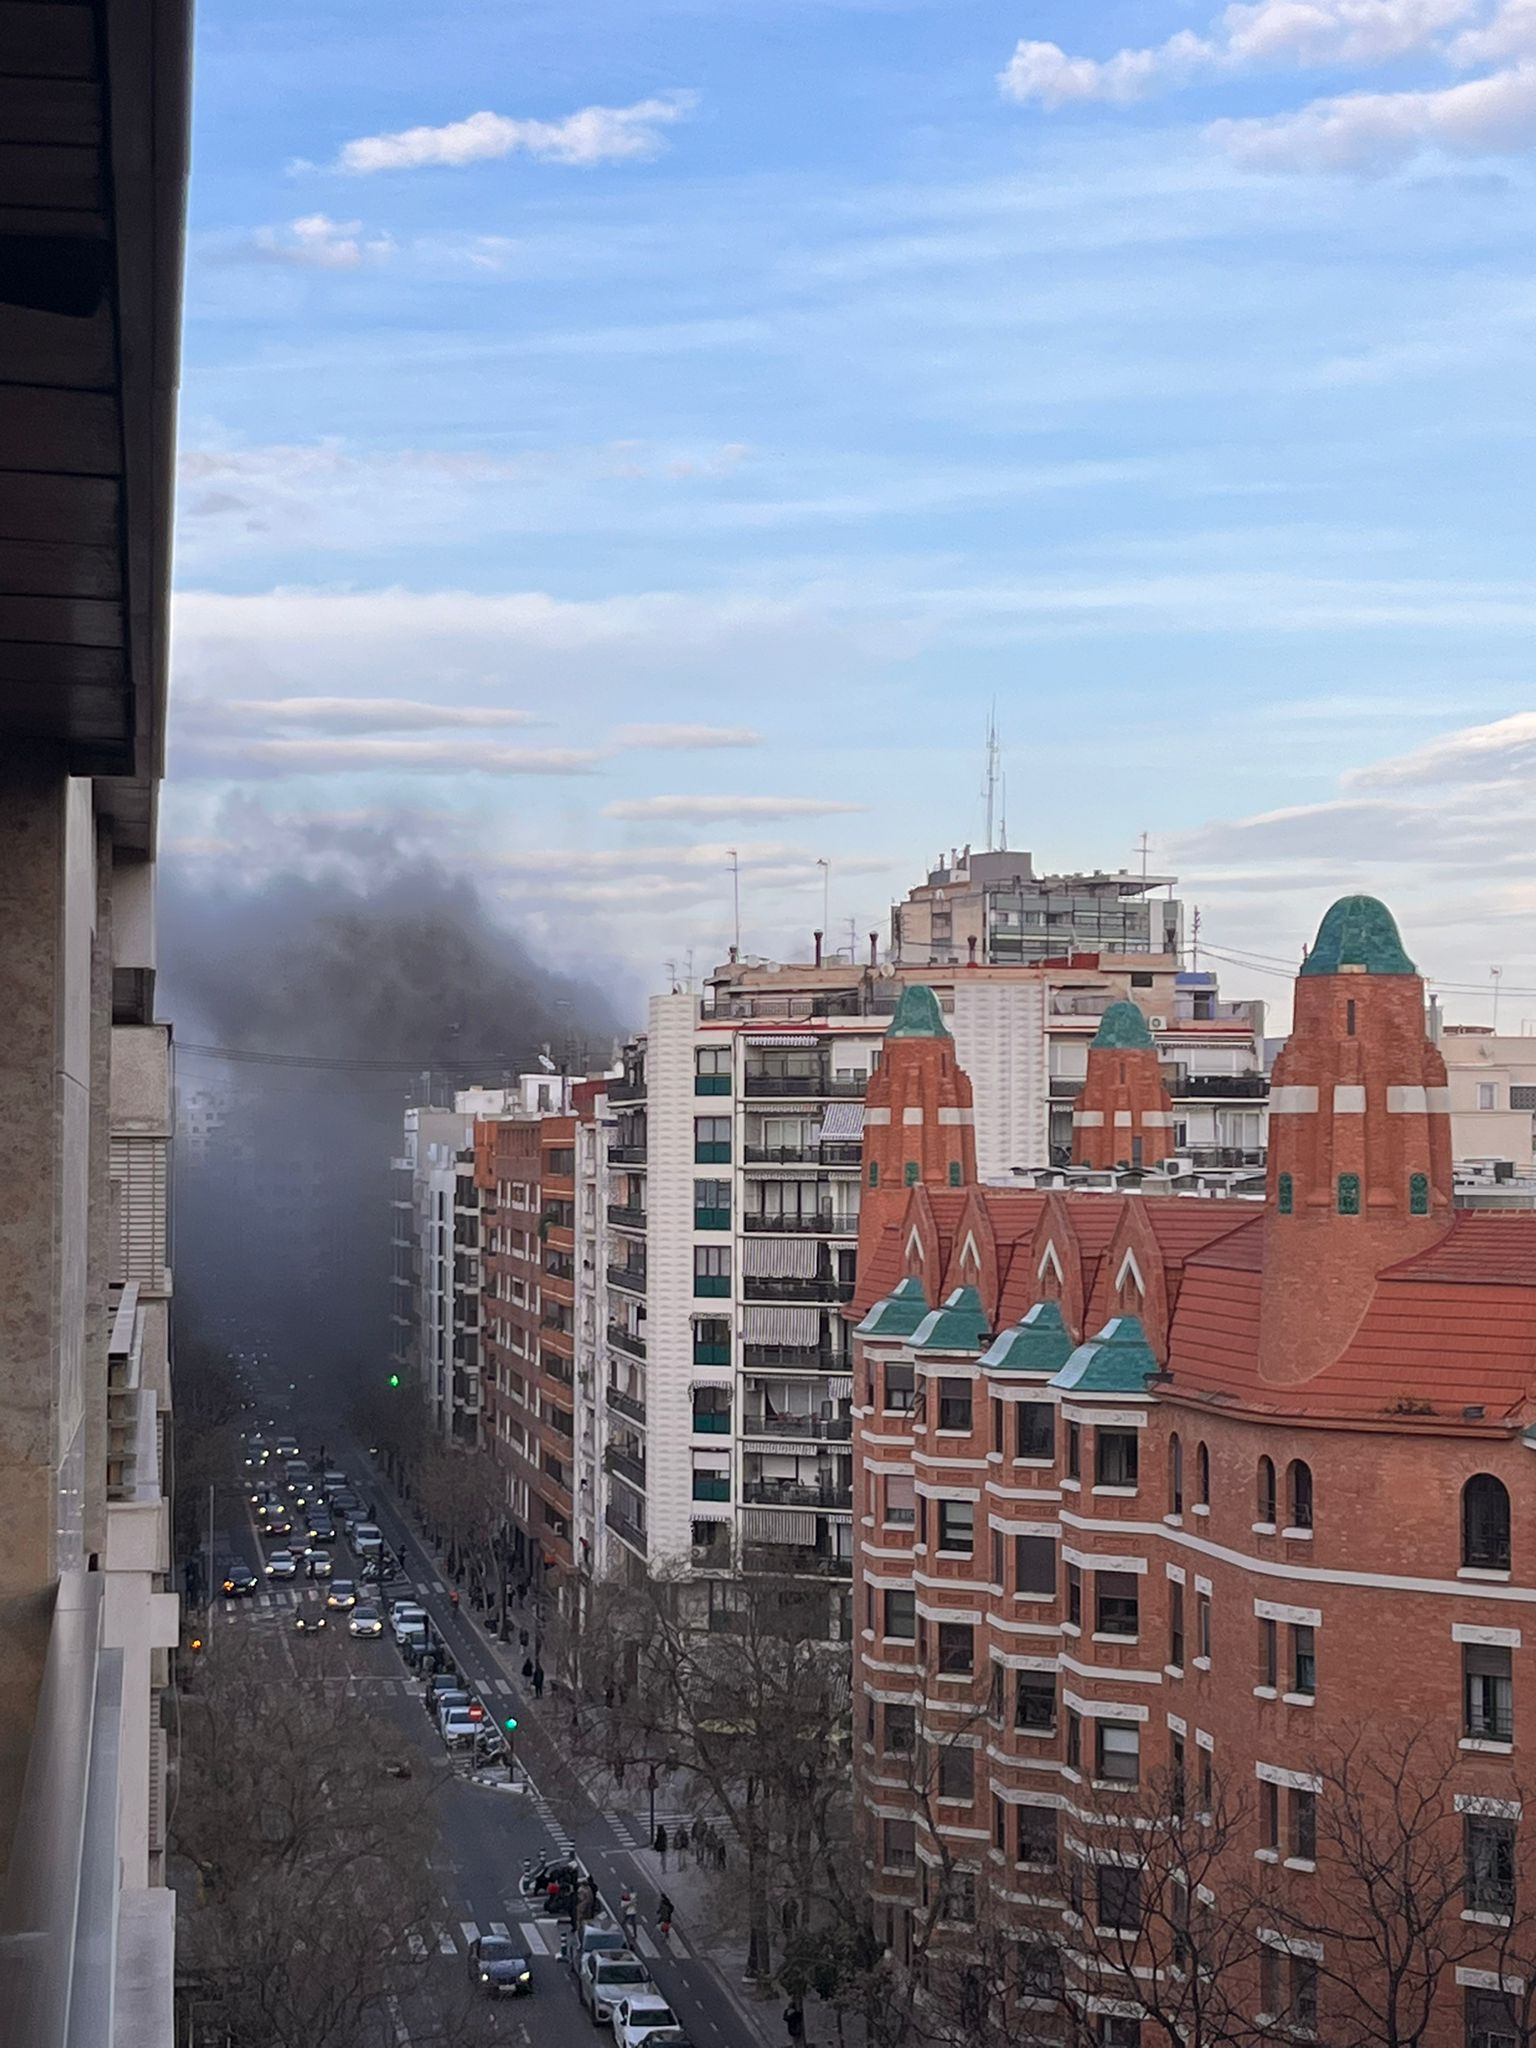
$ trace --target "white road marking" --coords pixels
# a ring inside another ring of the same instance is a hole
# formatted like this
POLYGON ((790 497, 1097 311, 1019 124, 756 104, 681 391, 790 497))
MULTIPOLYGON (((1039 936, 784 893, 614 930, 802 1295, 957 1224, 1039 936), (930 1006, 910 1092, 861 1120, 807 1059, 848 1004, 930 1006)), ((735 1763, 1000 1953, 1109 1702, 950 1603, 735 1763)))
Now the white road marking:
POLYGON ((644 1928, 638 1928, 635 1938, 635 1945, 642 1956, 653 1959, 659 1956, 660 1951, 644 1928))
POLYGON ((452 1936, 446 1930, 438 1929, 438 1952, 443 1955, 456 1955, 458 1951, 452 1936))
POLYGON ((477 1923, 467 1921, 459 1923, 461 1932, 467 1947, 479 1938, 479 1929, 477 1923))
POLYGON ((511 1939, 507 1923, 500 1921, 493 1921, 489 1923, 488 1932, 493 1938, 504 1939, 511 1939))
POLYGON ((540 1929, 532 1923, 527 1923, 524 1932, 524 1937, 530 1955, 549 1956, 552 1952, 550 1945, 540 1929))
POLYGON ((413 1929, 408 1935, 408 1947, 413 1958, 417 1960, 424 1960, 428 1952, 427 1945, 421 1934, 413 1929))

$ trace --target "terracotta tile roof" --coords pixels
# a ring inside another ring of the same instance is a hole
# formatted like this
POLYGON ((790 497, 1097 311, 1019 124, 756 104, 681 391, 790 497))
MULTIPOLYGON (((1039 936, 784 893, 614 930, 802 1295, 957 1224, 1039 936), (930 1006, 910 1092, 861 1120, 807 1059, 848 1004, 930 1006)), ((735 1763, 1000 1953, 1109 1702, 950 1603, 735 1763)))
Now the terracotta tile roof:
POLYGON ((1303 1391, 1307 1409, 1325 1413, 1386 1416, 1401 1402, 1422 1413, 1422 1403, 1458 1420, 1464 1406, 1483 1406, 1490 1420, 1509 1416, 1525 1406, 1536 1384, 1536 1283, 1516 1292, 1500 1280, 1481 1283, 1459 1277, 1449 1280, 1392 1278, 1381 1281, 1366 1316, 1339 1360, 1303 1391))
POLYGON ((1255 1205, 1225 1201, 1171 1200, 1143 1199, 1143 1210, 1167 1265, 1181 1265, 1202 1251, 1241 1230, 1258 1218, 1255 1205))
POLYGON ((889 1295, 902 1277, 901 1233, 899 1224, 886 1225, 872 1249, 861 1244, 857 1270, 854 1300, 845 1314, 853 1321, 860 1321, 872 1303, 889 1295))
POLYGON ((1447 1236, 1437 1245, 1386 1270, 1382 1278, 1536 1287, 1536 1214, 1525 1212, 1472 1212, 1458 1213, 1447 1236))
POLYGON ((1178 1391, 1250 1395, 1256 1384, 1261 1275, 1256 1267, 1206 1256, 1186 1267, 1172 1326, 1169 1363, 1178 1391))

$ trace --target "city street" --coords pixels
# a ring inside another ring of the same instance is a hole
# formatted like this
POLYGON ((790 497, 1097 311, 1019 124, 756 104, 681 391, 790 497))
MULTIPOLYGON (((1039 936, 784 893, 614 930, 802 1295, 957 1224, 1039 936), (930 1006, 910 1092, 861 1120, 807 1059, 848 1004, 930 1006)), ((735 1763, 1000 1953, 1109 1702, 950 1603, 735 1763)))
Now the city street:
MULTIPOLYGON (((497 2033, 575 2048, 604 2038, 587 2019, 559 1950, 563 1926, 519 1896, 518 1882, 525 1860, 572 1849, 588 1867, 609 1907, 628 1884, 641 1906, 636 1947, 696 2048, 760 2048, 764 2030, 681 1928, 668 1941, 657 1932, 655 1881, 636 1859, 649 1815, 597 1810, 553 1738, 550 1699, 535 1708, 513 1673, 522 1658, 491 1644, 475 1620, 452 1608, 444 1582, 384 1489, 382 1477, 334 1416, 314 1428, 289 1419, 307 1452, 325 1443, 328 1463, 344 1468, 373 1507, 386 1542, 405 1561, 406 1581, 393 1584, 387 1598, 415 1598, 426 1608, 470 1689, 495 1723, 518 1718, 516 1785, 499 1763, 475 1775, 451 1761, 423 1706, 423 1683, 410 1675, 391 1636, 362 1641, 348 1636, 345 1615, 332 1614, 324 1633, 310 1635, 295 1626, 300 1611, 322 1612, 326 1582, 264 1583, 253 1596, 212 1602, 205 1655, 216 1663, 223 1643, 256 1638, 277 1682, 301 1672, 373 1707, 394 1733, 390 1761, 439 1782, 431 1879, 442 1909, 426 1940, 424 1999, 435 1981, 452 1988, 451 1972, 466 1972, 468 1946, 480 1934, 509 1935, 532 1960, 532 1998, 502 2003, 497 2033)), ((244 1559, 260 1570, 275 1544, 260 1542, 244 1488, 220 1486, 215 1501, 213 1548, 218 1578, 231 1559, 244 1559)), ((358 1578, 358 1562, 340 1536, 332 1548, 335 1576, 358 1578)), ((409 2012, 399 2015, 395 2034, 402 2047, 412 2039, 409 2012)))

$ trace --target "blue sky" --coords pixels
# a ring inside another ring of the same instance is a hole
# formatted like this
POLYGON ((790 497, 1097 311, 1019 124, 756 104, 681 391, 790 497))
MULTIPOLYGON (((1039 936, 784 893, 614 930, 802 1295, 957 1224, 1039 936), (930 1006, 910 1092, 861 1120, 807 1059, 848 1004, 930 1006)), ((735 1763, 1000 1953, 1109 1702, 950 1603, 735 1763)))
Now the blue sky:
POLYGON ((819 918, 828 858, 834 928, 871 929, 939 849, 981 836, 982 733, 994 699, 1007 757, 1009 837, 1046 867, 1119 865, 1145 829, 1218 945, 1255 957, 1232 991, 1279 995, 1262 963, 1290 959, 1332 894, 1365 886, 1395 903, 1415 955, 1478 1017, 1490 964, 1536 991, 1536 717, 1532 670, 1532 169, 1536 154, 1536 7, 1528 0, 1018 0, 496 0, 243 0, 202 6, 183 408, 176 719, 166 823, 171 858, 255 872, 371 820, 473 872, 540 943, 658 982, 664 959, 713 961, 730 935, 725 848, 740 849, 748 946, 785 955, 819 918))

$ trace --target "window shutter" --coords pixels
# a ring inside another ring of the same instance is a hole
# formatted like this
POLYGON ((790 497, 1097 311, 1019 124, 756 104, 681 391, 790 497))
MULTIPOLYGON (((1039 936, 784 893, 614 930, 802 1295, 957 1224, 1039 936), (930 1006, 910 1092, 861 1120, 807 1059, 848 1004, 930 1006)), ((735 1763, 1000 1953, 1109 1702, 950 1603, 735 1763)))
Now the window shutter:
POLYGON ((167 1146, 163 1138, 125 1136, 112 1139, 110 1173, 117 1185, 118 1279, 137 1280, 153 1291, 163 1291, 165 1284, 167 1204, 167 1146))

